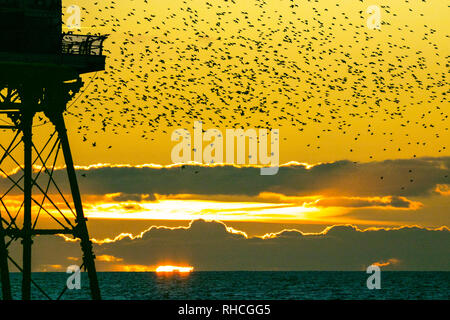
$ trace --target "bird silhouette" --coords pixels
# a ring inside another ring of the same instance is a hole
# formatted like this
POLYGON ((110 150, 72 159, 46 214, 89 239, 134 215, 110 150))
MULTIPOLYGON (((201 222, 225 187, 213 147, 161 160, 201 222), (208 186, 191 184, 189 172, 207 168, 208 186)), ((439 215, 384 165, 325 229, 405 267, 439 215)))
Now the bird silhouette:
MULTIPOLYGON (((364 3, 360 0, 353 6, 343 4, 321 5, 313 0, 299 2, 291 0, 274 3, 265 0, 233 1, 190 1, 176 0, 165 8, 156 10, 147 0, 133 0, 131 6, 129 1, 94 2, 85 8, 82 23, 95 32, 107 30, 110 34, 103 51, 108 55, 106 71, 96 76, 92 84, 66 112, 79 121, 77 132, 83 135, 84 143, 103 133, 124 134, 139 132, 140 138, 152 140, 170 127, 191 128, 193 121, 200 120, 221 128, 242 128, 253 127, 263 129, 295 127, 300 137, 307 133, 316 132, 304 145, 308 148, 320 149, 329 135, 336 134, 353 142, 346 148, 351 156, 371 137, 382 137, 385 144, 373 147, 384 153, 400 153, 413 147, 420 148, 430 147, 430 141, 414 132, 426 129, 437 152, 446 152, 446 142, 442 141, 443 130, 448 131, 448 54, 443 43, 438 42, 441 31, 427 24, 413 26, 400 19, 390 5, 384 5, 380 31, 367 29, 364 3)), ((411 22, 425 16, 426 0, 413 4, 406 1, 411 22)), ((367 158, 373 160, 373 149, 367 158)))

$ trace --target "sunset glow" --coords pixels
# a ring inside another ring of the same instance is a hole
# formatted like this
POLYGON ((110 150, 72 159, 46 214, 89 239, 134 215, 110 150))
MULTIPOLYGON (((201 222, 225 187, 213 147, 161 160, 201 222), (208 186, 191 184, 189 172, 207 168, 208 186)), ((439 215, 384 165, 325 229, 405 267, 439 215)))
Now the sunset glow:
POLYGON ((109 1, 72 0, 0 0, 0 303, 18 300, 55 301, 115 301, 98 312, 124 313, 124 318, 137 317, 180 319, 282 319, 329 312, 331 319, 342 302, 350 315, 358 312, 350 301, 400 301, 399 311, 412 311, 421 304, 410 301, 448 301, 450 289, 450 86, 449 5, 443 1, 237 0, 109 1))
POLYGON ((192 272, 194 268, 190 266, 186 267, 176 266, 172 266, 169 265, 165 266, 158 266, 156 270, 157 273, 175 273, 173 272, 182 273, 188 273, 192 272))
POLYGON ((103 202, 93 203, 90 207, 86 209, 86 215, 90 218, 125 219, 143 220, 148 219, 191 220, 196 219, 246 221, 272 221, 273 219, 284 220, 302 220, 307 219, 307 213, 315 213, 319 211, 317 208, 288 203, 241 202, 198 200, 161 200, 154 202, 125 202, 121 203, 113 202, 103 202))

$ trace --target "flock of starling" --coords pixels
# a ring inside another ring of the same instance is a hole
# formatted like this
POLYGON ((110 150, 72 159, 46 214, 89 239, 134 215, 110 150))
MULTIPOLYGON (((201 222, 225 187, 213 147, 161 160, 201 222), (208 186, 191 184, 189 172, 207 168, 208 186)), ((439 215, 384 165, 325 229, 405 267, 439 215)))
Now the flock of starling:
MULTIPOLYGON (((279 128, 285 126, 295 127, 300 133, 310 127, 321 128, 317 139, 331 131, 354 135, 356 141, 361 133, 386 136, 386 141, 392 140, 397 126, 410 131, 428 129, 438 140, 443 130, 448 130, 448 86, 449 56, 442 39, 448 40, 447 30, 437 30, 422 20, 430 1, 413 2, 402 0, 395 4, 406 9, 400 14, 388 5, 382 6, 381 29, 370 30, 366 25, 368 17, 364 3, 360 0, 322 4, 317 0, 218 0, 176 0, 162 8, 160 4, 145 0, 96 1, 82 10, 82 26, 89 25, 90 33, 110 33, 109 39, 105 43, 107 70, 84 78, 86 85, 75 102, 69 104, 68 113, 79 121, 78 131, 93 147, 96 134, 109 131, 118 134, 140 131, 143 139, 150 139, 172 127, 191 128, 194 120, 200 120, 212 127, 229 128, 279 128), (383 124, 382 131, 374 125, 377 121, 383 124)), ((426 144, 426 142, 406 137, 407 144, 426 144)), ((437 140, 438 152, 445 150, 445 142, 437 140)))

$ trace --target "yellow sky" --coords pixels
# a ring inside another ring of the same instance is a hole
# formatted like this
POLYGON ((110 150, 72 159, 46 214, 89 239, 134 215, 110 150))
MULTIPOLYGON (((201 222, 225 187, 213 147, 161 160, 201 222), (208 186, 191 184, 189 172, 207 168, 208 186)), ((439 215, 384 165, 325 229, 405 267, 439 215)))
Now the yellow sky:
MULTIPOLYGON (((444 2, 402 1, 319 1, 269 1, 261 8, 255 5, 256 1, 215 2, 209 7, 206 1, 152 1, 145 5, 143 1, 119 1, 111 5, 95 5, 90 1, 71 1, 82 7, 82 32, 111 34, 105 44, 109 54, 107 72, 97 74, 97 78, 85 92, 92 98, 90 107, 81 97, 69 111, 86 113, 81 123, 69 116, 73 147, 79 164, 106 163, 142 164, 147 163, 171 164, 170 152, 175 143, 170 141, 170 134, 176 127, 168 127, 165 120, 160 121, 155 132, 149 132, 141 113, 153 117, 172 108, 170 102, 179 109, 168 119, 181 121, 181 117, 189 110, 200 112, 204 127, 224 129, 237 122, 250 128, 267 121, 275 128, 280 128, 280 162, 293 160, 312 163, 348 159, 359 161, 450 155, 447 142, 449 138, 446 100, 442 102, 442 94, 448 90, 444 77, 448 54, 448 9, 444 2), (286 80, 293 92, 276 92, 282 85, 267 73, 257 73, 255 81, 249 81, 256 95, 273 90, 268 96, 268 114, 248 113, 233 120, 237 106, 252 106, 256 100, 246 102, 237 94, 231 99, 227 111, 220 99, 212 97, 213 108, 207 110, 200 104, 190 108, 177 97, 191 98, 209 91, 211 87, 206 80, 230 85, 230 92, 242 89, 236 81, 226 79, 231 72, 249 75, 248 69, 258 69, 254 57, 267 57, 267 66, 293 75, 292 62, 298 62, 300 81, 286 80), (373 4, 380 5, 383 24, 379 32, 366 28, 367 7, 373 4), (110 108, 112 122, 126 124, 128 129, 117 129, 118 135, 110 132, 112 125, 105 131, 93 132, 101 127, 101 120, 106 114, 104 107, 110 108), (178 75, 181 68, 185 76, 196 78, 197 82, 178 84, 169 77, 178 75), (285 119, 274 119, 288 114, 279 110, 283 107, 307 126, 294 125, 285 119), (217 78, 206 76, 210 69, 203 63, 210 59, 219 64, 217 78), (359 73, 348 74, 344 59, 367 78, 363 83, 358 82, 359 73), (246 40, 232 37, 237 35, 265 43, 260 52, 246 40), (197 45, 199 61, 190 61, 189 45, 197 45), (385 79, 384 93, 376 88, 374 79, 381 76, 385 79), (355 81, 361 94, 368 94, 372 98, 352 97, 355 81), (143 95, 159 97, 159 102, 137 100, 143 95), (229 61, 220 59, 222 49, 234 58, 229 61), (217 108, 228 119, 218 124, 217 108), (388 83, 403 88, 394 93, 386 87, 388 83), (76 128, 81 124, 90 127, 77 135, 76 128), (330 86, 342 86, 343 91, 325 89, 330 86), (85 106, 96 114, 92 122, 85 106), (373 102, 378 98, 386 100, 379 107, 373 102), (137 124, 131 129, 129 119, 136 118, 137 124), (160 94, 151 89, 154 85, 162 89, 160 94), (282 41, 285 36, 295 40, 291 43, 282 41), (135 110, 145 105, 150 107, 142 112, 135 110), (243 57, 246 64, 240 64, 237 56, 243 57), (396 67, 396 72, 389 72, 390 64, 396 67), (120 84, 120 79, 127 81, 127 88, 120 84), (403 78, 390 75, 404 72, 403 78), (112 94, 120 86, 120 96, 112 94), (306 102, 302 101, 309 93, 312 97, 306 102), (146 81, 141 81, 146 72, 149 76, 146 81), (423 83, 419 86, 411 74, 423 83), (279 60, 288 61, 285 68, 279 60), (387 101, 399 98, 399 103, 387 101), (84 135, 89 141, 81 142, 84 135), (271 101, 279 101, 276 107, 271 101), (422 62, 426 68, 419 69, 422 62), (171 89, 172 84, 180 90, 171 89), (292 3, 299 6, 291 9, 292 3), (100 94, 108 88, 107 94, 100 94)), ((193 120, 185 119, 181 127, 192 131, 193 120)))

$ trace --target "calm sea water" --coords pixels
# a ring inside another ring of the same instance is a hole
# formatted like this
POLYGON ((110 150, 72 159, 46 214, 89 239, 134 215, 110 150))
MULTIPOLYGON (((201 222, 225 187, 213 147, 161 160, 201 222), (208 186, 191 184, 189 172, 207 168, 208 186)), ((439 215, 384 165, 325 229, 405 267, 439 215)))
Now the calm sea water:
MULTIPOLYGON (((441 299, 449 300, 450 296, 450 272, 381 272, 381 290, 367 290, 366 281, 369 275, 364 272, 194 272, 186 276, 175 275, 169 276, 163 276, 150 272, 106 272, 98 273, 103 299, 139 300, 144 299, 244 299, 293 299, 297 300, 334 299, 441 299)), ((33 279, 39 285, 55 300, 65 285, 68 274, 62 273, 33 273, 33 279)), ((78 290, 67 290, 62 299, 89 299, 88 278, 84 272, 82 278, 82 288, 78 290)), ((11 275, 14 297, 20 299, 21 274, 17 273, 11 275)), ((37 289, 33 288, 33 299, 47 299, 37 289)))

